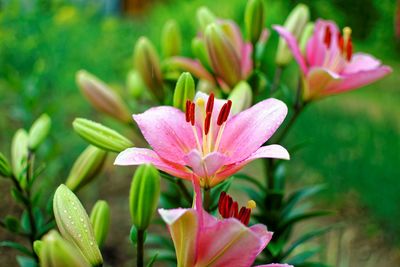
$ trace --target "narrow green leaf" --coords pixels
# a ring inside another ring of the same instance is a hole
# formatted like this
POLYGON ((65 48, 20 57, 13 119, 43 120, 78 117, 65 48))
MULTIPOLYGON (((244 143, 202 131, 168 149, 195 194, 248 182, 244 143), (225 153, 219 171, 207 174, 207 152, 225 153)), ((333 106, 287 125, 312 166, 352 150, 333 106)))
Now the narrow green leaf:
POLYGON ((37 267, 38 265, 38 264, 33 258, 22 256, 17 256, 17 261, 20 267, 37 267))
POLYGON ((15 249, 19 251, 24 254, 28 255, 29 256, 33 256, 33 253, 28 249, 22 245, 16 242, 10 241, 0 241, 0 247, 6 247, 15 249))
POLYGON ((305 261, 314 256, 319 252, 321 251, 321 248, 318 247, 318 248, 311 249, 297 254, 293 257, 288 260, 284 261, 294 266, 297 266, 304 263, 305 261))
POLYGON ((245 174, 241 173, 236 173, 238 174, 234 174, 233 177, 243 180, 248 181, 250 183, 251 183, 261 190, 264 190, 265 188, 263 184, 255 178, 245 174))
POLYGON ((151 259, 148 263, 147 266, 148 267, 152 267, 156 260, 159 254, 157 252, 151 259))
POLYGON ((318 217, 329 215, 333 213, 332 211, 311 211, 313 212, 309 212, 296 215, 291 217, 287 219, 282 221, 278 227, 278 231, 279 231, 283 232, 286 228, 291 226, 300 221, 313 218, 318 217))

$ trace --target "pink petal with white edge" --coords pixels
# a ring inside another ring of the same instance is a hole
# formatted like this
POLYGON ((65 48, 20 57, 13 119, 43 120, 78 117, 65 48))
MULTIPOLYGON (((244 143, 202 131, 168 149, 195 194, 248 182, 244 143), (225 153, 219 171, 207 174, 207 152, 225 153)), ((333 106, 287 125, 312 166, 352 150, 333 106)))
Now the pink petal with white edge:
POLYGON ((345 67, 342 72, 342 74, 350 74, 355 73, 361 71, 372 70, 377 68, 381 65, 381 61, 370 55, 362 53, 357 53, 352 56, 351 60, 345 67))
POLYGON ((325 90, 324 95, 328 95, 340 93, 346 91, 353 90, 369 84, 374 82, 378 80, 391 73, 392 69, 387 66, 382 66, 375 69, 365 71, 361 71, 356 73, 350 74, 345 75, 340 83, 336 85, 331 86, 325 90))
POLYGON ((234 116, 229 120, 226 123, 225 129, 223 133, 218 151, 228 156, 230 158, 224 163, 227 164, 236 163, 246 159, 252 154, 275 133, 283 121, 287 113, 287 106, 282 101, 271 98, 266 100, 262 101, 248 109, 234 116))
POLYGON ((212 177, 218 169, 220 169, 224 164, 226 157, 222 154, 217 152, 213 152, 208 154, 203 158, 201 154, 197 150, 193 150, 186 155, 184 159, 187 165, 191 167, 194 173, 199 177, 203 178, 212 177))
POLYGON ((169 161, 183 165, 184 164, 183 157, 197 145, 190 124, 185 121, 185 114, 181 111, 172 107, 162 106, 149 109, 142 114, 134 115, 133 117, 145 138, 150 145, 159 156, 169 161))
POLYGON ((308 69, 305 61, 303 55, 302 55, 298 44, 294 36, 282 26, 281 26, 276 25, 272 27, 278 32, 280 36, 286 40, 287 44, 291 51, 295 59, 299 65, 303 73, 307 73, 308 69))
POLYGON ((259 158, 272 158, 288 160, 291 158, 287 150, 283 147, 279 145, 270 145, 261 147, 249 157, 243 161, 238 163, 227 166, 220 172, 216 176, 212 181, 212 185, 217 184, 226 178, 232 175, 238 171, 242 168, 247 164, 252 161, 259 158))
POLYGON ((304 90, 304 98, 308 100, 309 99, 318 98, 322 96, 326 92, 324 92, 327 88, 332 87, 338 84, 342 78, 341 76, 325 68, 316 67, 311 69, 306 78, 306 84, 304 90))
POLYGON ((166 172, 172 175, 185 179, 191 179, 191 172, 186 167, 166 161, 161 158, 153 151, 149 149, 141 148, 129 148, 118 154, 117 158, 115 160, 114 164, 123 166, 132 165, 139 165, 148 163, 153 164, 156 168, 166 172))
POLYGON ((215 221, 215 223, 210 225, 205 225, 201 232, 199 233, 198 248, 198 259, 195 266, 227 266, 246 267, 251 265, 257 256, 265 247, 271 238, 273 233, 267 231, 266 227, 262 225, 259 225, 248 228, 236 219, 230 218, 219 221, 215 221))

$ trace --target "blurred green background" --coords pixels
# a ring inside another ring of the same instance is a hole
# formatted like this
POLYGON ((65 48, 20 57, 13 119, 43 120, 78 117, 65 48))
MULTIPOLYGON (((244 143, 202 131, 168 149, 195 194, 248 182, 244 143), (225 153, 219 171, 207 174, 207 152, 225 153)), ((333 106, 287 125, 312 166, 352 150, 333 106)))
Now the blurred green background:
MULTIPOLYGON (((48 165, 45 174, 55 185, 66 177, 72 162, 86 144, 72 131, 71 121, 78 116, 102 120, 102 116, 95 112, 80 94, 75 83, 75 72, 80 69, 86 69, 111 84, 123 94, 127 94, 124 85, 127 73, 132 66, 132 52, 135 41, 142 35, 146 35, 159 47, 161 28, 164 22, 171 18, 177 19, 184 36, 184 53, 190 56, 190 42, 196 31, 195 10, 204 4, 221 17, 231 18, 242 24, 245 0, 193 1, 175 0, 147 2, 134 0, 140 7, 128 5, 128 1, 123 5, 117 1, 92 1, 40 0, 32 1, 0 0, 0 151, 9 156, 10 141, 15 130, 21 127, 28 128, 32 121, 43 112, 47 112, 53 119, 52 136, 40 152, 41 159, 53 162, 48 165)), ((373 54, 395 70, 390 76, 365 88, 323 100, 310 106, 296 124, 293 131, 284 143, 289 147, 306 141, 307 146, 296 154, 291 159, 289 176, 292 186, 324 182, 328 184, 328 190, 321 200, 330 204, 342 214, 354 216, 346 219, 357 221, 359 217, 363 219, 365 236, 383 237, 388 246, 396 249, 400 244, 400 93, 398 89, 400 78, 397 73, 400 68, 400 49, 395 34, 396 0, 328 0, 314 1, 301 1, 310 6, 313 20, 319 17, 335 20, 339 25, 352 27, 356 51, 363 51, 373 54), (349 208, 358 211, 348 213, 349 208)), ((298 1, 266 0, 267 14, 267 25, 281 24, 298 1)), ((276 33, 272 33, 268 48, 266 64, 272 78, 274 56, 277 40, 276 33)), ((297 81, 295 74, 296 66, 293 62, 282 78, 290 85, 297 81)), ((6 182, 0 180, 0 188, 6 182)), ((0 215, 5 210, 2 205, 0 215)))

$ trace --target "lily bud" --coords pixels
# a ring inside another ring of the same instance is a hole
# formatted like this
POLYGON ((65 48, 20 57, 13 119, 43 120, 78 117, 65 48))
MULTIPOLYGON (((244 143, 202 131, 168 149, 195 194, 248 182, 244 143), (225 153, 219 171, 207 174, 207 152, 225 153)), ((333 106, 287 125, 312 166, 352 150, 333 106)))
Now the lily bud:
POLYGON ((40 262, 40 266, 45 267, 92 267, 88 262, 79 251, 79 250, 70 243, 64 239, 54 230, 52 230, 47 234, 43 237, 42 241, 35 241, 34 246, 35 252, 38 254, 40 262))
POLYGON ((170 20, 165 23, 162 33, 162 43, 163 55, 166 57, 170 57, 175 56, 180 54, 181 48, 181 36, 179 27, 175 20, 170 20))
POLYGON ((160 192, 160 175, 158 171, 154 166, 147 164, 138 167, 135 173, 131 184, 130 191, 129 199, 130 209, 131 216, 133 223, 138 230, 145 230, 149 225, 154 215, 158 203, 160 192))
POLYGON ((103 165, 107 155, 107 152, 94 146, 89 145, 79 156, 75 162, 70 172, 66 181, 66 185, 71 191, 76 191, 92 181, 97 175, 100 171, 103 165))
POLYGON ((203 6, 204 7, 200 7, 197 11, 197 17, 198 23, 200 27, 201 31, 204 31, 208 25, 215 22, 216 21, 216 17, 208 8, 203 6))
POLYGON ((119 95, 112 90, 108 85, 93 75, 84 70, 79 70, 76 75, 76 81, 82 93, 95 109, 108 115, 122 122, 127 123, 131 121, 131 115, 128 108, 124 102, 119 95))
POLYGON ((192 51, 194 55, 201 63, 207 70, 211 70, 211 66, 210 59, 207 53, 207 49, 204 40, 198 37, 195 37, 192 41, 192 51))
POLYGON ((195 84, 193 79, 190 73, 188 72, 183 72, 177 81, 174 93, 173 102, 173 106, 185 112, 186 110, 186 102, 189 98, 191 101, 194 97, 195 93, 195 84))
POLYGON ((241 76, 241 67, 240 58, 230 40, 230 39, 218 25, 213 23, 206 27, 204 36, 205 36, 206 45, 209 57, 210 57, 212 67, 215 73, 225 81, 227 85, 232 87, 240 80, 241 76))
MULTIPOLYGON (((284 28, 290 32, 298 40, 299 40, 303 32, 305 26, 309 20, 309 10, 307 6, 303 4, 298 4, 291 12, 287 18, 284 24, 284 28)), ((281 37, 280 37, 275 61, 277 65, 281 66, 285 66, 291 61, 292 57, 290 50, 287 45, 285 40, 281 37)))
POLYGON ((128 139, 117 132, 101 124, 87 119, 81 118, 76 118, 73 122, 74 131, 80 135, 84 139, 93 145, 108 151, 115 152, 119 153, 127 148, 132 147, 133 143, 128 139))
POLYGON ((135 98, 139 98, 145 91, 147 89, 140 75, 137 71, 133 70, 129 71, 127 76, 126 79, 126 84, 128 91, 131 96, 135 98))
POLYGON ((110 211, 109 206, 106 201, 100 200, 101 201, 97 201, 92 209, 90 216, 90 220, 92 224, 96 241, 99 247, 103 245, 108 233, 109 226, 110 222, 110 211))
POLYGON ((56 222, 62 236, 78 248, 89 263, 93 266, 100 266, 103 262, 102 256, 96 242, 92 226, 88 216, 85 210, 76 195, 64 185, 60 185, 55 192, 53 203, 53 210, 56 222))
POLYGON ((240 81, 234 88, 230 94, 228 98, 228 99, 232 101, 232 105, 231 110, 232 115, 236 114, 250 107, 252 103, 252 91, 250 85, 245 81, 240 81))
POLYGON ((44 141, 48 134, 50 130, 51 125, 51 121, 50 117, 46 114, 43 114, 34 122, 29 131, 29 149, 33 151, 35 151, 43 141, 44 141))
POLYGON ((310 39, 313 34, 314 30, 314 26, 315 26, 313 22, 308 22, 305 27, 305 28, 303 32, 300 39, 300 49, 303 55, 305 55, 306 51, 306 47, 309 39, 310 39))
POLYGON ((23 129, 19 129, 14 135, 11 146, 11 155, 12 169, 15 176, 20 182, 22 182, 25 176, 28 154, 28 133, 23 129))
POLYGON ((246 30, 247 38, 250 42, 254 44, 258 41, 263 30, 265 19, 264 5, 263 0, 249 0, 247 3, 245 13, 245 26, 246 30))
POLYGON ((163 101, 164 97, 163 84, 163 80, 159 58, 155 49, 151 42, 145 37, 141 37, 137 42, 134 51, 134 64, 135 68, 140 74, 147 87, 159 101, 163 101))
POLYGON ((6 157, 0 152, 0 175, 6 177, 11 177, 12 175, 11 167, 6 157))

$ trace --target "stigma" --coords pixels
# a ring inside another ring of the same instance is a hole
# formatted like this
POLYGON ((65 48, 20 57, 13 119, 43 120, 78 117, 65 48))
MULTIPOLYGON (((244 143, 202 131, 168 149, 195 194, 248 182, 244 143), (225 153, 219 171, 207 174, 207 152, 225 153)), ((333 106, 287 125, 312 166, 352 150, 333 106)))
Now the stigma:
POLYGON ((240 210, 237 202, 233 200, 231 196, 230 196, 225 192, 221 192, 218 204, 218 209, 220 214, 222 218, 235 218, 237 219, 245 225, 247 226, 250 220, 251 210, 256 207, 256 204, 254 200, 249 200, 246 207, 241 207, 240 210))

